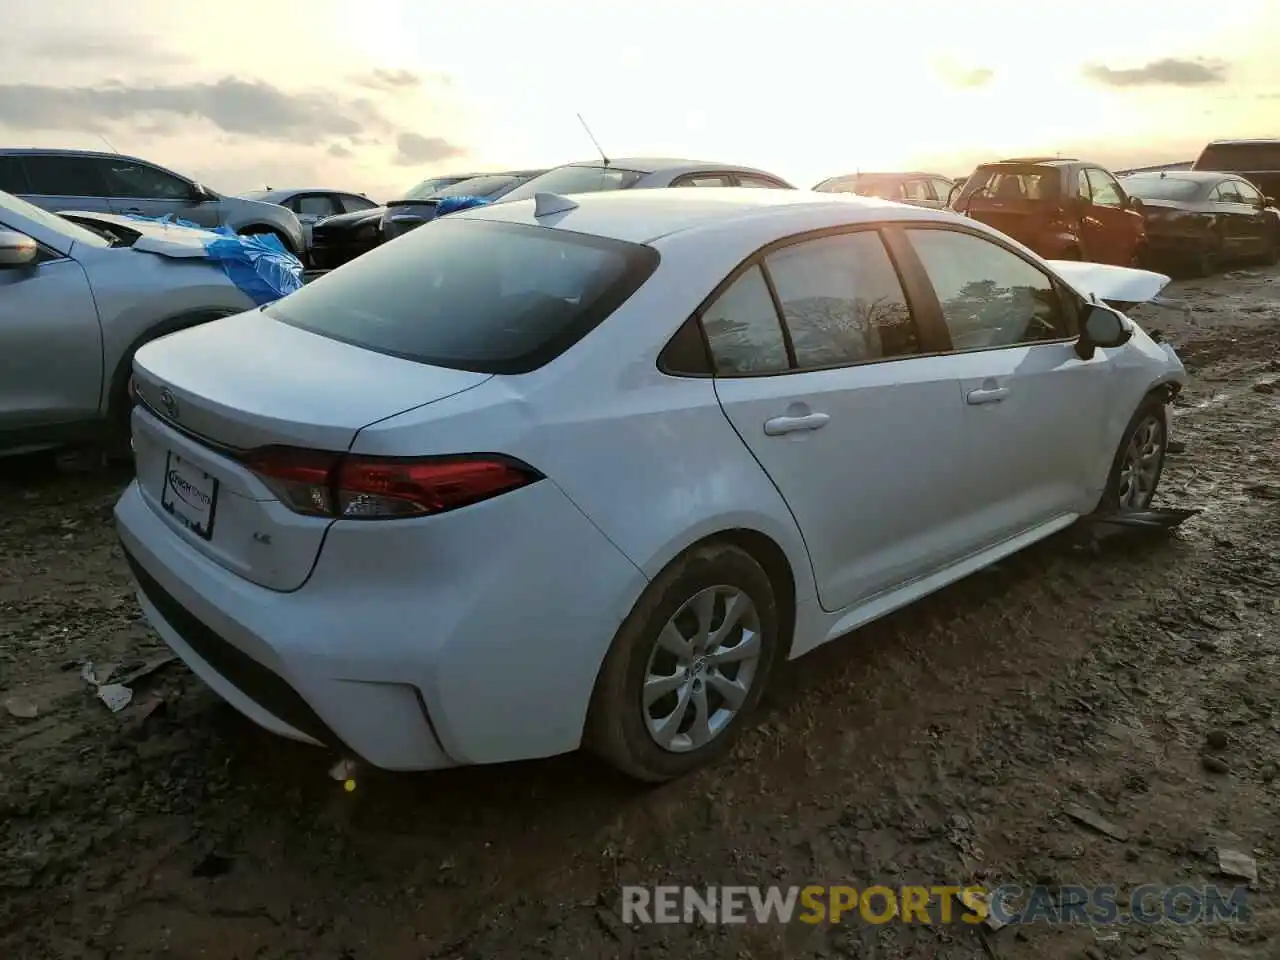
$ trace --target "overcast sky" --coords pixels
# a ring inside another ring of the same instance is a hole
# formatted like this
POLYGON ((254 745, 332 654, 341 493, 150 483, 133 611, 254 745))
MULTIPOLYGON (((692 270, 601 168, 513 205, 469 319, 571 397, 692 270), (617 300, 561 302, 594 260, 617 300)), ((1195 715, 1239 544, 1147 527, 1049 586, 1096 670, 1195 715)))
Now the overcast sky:
POLYGON ((27 2, 0 0, 5 38, 0 67, 0 145, 114 148, 148 158, 228 192, 264 187, 320 185, 363 190, 383 200, 428 175, 459 170, 550 165, 595 155, 575 116, 582 112, 611 155, 672 155, 755 164, 807 186, 826 176, 859 170, 923 167, 961 175, 979 160, 1029 152, 1080 154, 1114 167, 1192 158, 1208 138, 1276 136, 1280 109, 1280 1, 1218 0, 1210 5, 1152 0, 1075 0, 1062 6, 1006 0, 856 2, 816 0, 727 4, 721 0, 647 0, 641 5, 563 0, 439 3, 422 0, 228 0, 213 6, 159 0, 27 2))

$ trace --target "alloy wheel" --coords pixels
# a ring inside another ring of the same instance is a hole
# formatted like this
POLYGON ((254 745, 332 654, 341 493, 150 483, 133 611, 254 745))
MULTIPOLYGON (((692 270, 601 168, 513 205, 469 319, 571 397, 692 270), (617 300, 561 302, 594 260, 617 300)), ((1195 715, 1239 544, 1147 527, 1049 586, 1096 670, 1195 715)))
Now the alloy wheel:
POLYGON ((723 732, 746 701, 756 677, 763 647, 759 614, 751 598, 738 587, 720 585, 704 589, 682 604, 657 635, 645 672, 641 700, 646 727, 653 741, 664 750, 680 753, 701 748, 723 732))
POLYGON ((1165 430, 1164 425, 1156 415, 1148 415, 1136 426, 1131 435, 1122 460, 1119 476, 1118 498, 1121 509, 1142 510, 1147 508, 1153 499, 1160 472, 1164 452, 1165 430))

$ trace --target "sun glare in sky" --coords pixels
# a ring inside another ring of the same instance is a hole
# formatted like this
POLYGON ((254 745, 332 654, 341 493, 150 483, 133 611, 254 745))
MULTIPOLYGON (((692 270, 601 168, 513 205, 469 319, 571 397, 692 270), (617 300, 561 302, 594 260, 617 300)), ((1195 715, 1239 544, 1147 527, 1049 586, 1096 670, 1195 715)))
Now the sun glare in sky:
POLYGON ((728 4, 711 0, 654 0, 639 6, 565 0, 444 4, 408 0, 229 2, 193 21, 189 7, 155 0, 109 5, 65 0, 43 5, 9 3, 5 12, 6 55, 0 62, 0 143, 101 148, 104 141, 204 179, 221 190, 320 183, 389 195, 434 172, 556 164, 595 155, 575 115, 582 112, 604 149, 612 155, 670 155, 748 163, 774 171, 801 186, 851 170, 925 168, 955 176, 984 159, 1020 153, 1070 153, 1115 166, 1191 158, 1212 137, 1280 135, 1279 1, 1220 0, 1211 7, 1144 0, 1075 0, 1068 5, 972 0, 965 4, 902 0, 891 3, 819 2, 728 4))

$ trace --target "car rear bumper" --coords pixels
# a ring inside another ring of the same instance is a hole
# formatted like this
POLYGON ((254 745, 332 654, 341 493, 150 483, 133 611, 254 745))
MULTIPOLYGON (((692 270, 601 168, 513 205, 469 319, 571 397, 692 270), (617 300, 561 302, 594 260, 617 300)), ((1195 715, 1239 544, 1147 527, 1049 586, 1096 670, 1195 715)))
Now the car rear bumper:
POLYGON ((142 609, 165 642, 216 692, 260 726, 283 736, 330 747, 387 770, 419 770, 549 756, 578 747, 596 674, 617 627, 644 586, 644 576, 547 480, 521 490, 440 517, 387 523, 336 522, 307 584, 293 592, 272 591, 245 580, 197 553, 169 529, 132 483, 116 506, 117 529, 138 584, 142 609))

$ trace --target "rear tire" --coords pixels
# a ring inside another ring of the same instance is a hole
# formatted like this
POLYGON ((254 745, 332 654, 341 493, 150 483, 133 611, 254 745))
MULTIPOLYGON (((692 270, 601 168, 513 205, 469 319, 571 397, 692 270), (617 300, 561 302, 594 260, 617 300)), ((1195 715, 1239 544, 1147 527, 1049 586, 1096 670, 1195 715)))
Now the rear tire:
POLYGON ((778 607, 770 578, 751 555, 733 544, 713 542, 694 548, 675 560, 649 585, 617 633, 595 684, 583 744, 623 773, 642 782, 666 782, 714 761, 726 752, 750 721, 768 681, 779 645, 778 607))
POLYGON ((1155 495, 1162 475, 1168 444, 1168 412, 1165 404, 1158 396, 1148 395, 1139 406, 1127 426, 1115 455, 1098 511, 1107 512, 1148 509, 1155 495))

